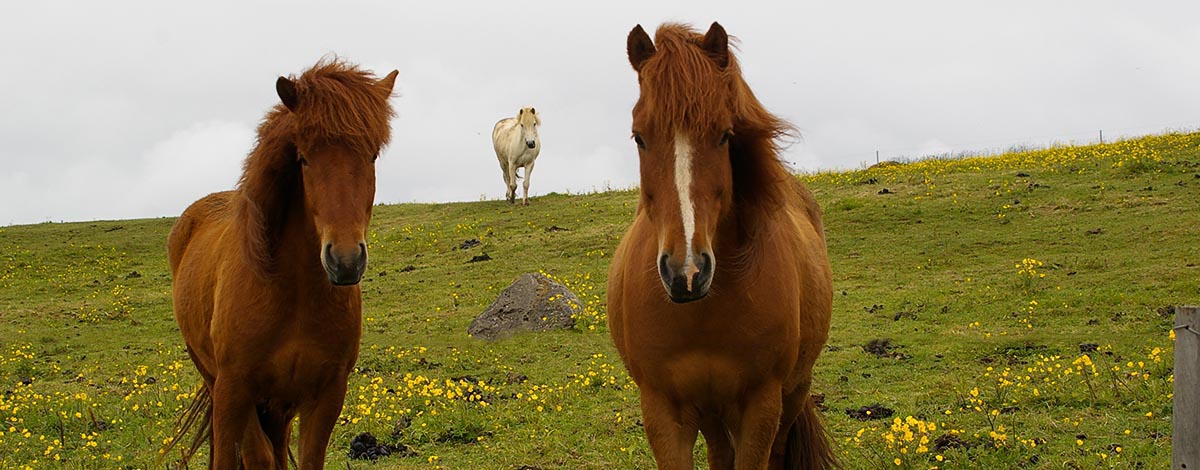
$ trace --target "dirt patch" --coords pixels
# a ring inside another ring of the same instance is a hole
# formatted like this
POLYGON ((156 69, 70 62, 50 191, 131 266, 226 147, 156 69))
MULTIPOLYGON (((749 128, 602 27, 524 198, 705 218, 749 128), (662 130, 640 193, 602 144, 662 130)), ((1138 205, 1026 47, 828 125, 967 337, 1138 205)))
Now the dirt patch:
POLYGON ((521 374, 513 372, 508 372, 506 378, 505 382, 510 385, 515 384, 522 383, 528 380, 528 376, 521 374))
POLYGON ((471 248, 482 245, 482 242, 476 238, 472 238, 464 241, 458 245, 457 249, 462 250, 470 249, 471 248))
POLYGON ((884 358, 884 357, 900 359, 908 359, 907 355, 895 350, 899 347, 890 341, 890 339, 872 339, 862 347, 864 351, 879 358, 884 358))
POLYGON ((968 449, 972 447, 969 443, 959 438, 957 434, 946 433, 939 436, 934 440, 933 449, 938 452, 943 452, 948 449, 953 449, 957 448, 964 449, 968 449))
POLYGON ((545 232, 549 233, 552 232, 561 232, 570 231, 570 229, 562 227, 560 227, 556 225, 555 225, 550 226, 545 228, 545 232))
POLYGON ((1028 342, 1018 345, 1011 345, 1002 347, 991 353, 985 354, 979 358, 979 362, 986 364, 992 364, 1002 359, 1007 365, 1022 365, 1027 363, 1039 356, 1050 356, 1056 353, 1046 346, 1028 342))
POLYGON ((473 256, 467 263, 473 263, 492 260, 492 258, 485 252, 480 255, 473 256))
POLYGON ((883 406, 877 403, 875 404, 863 406, 857 409, 846 409, 845 411, 848 416, 863 421, 883 419, 889 418, 894 414, 894 410, 883 406))
POLYGON ((812 393, 811 397, 816 408, 823 413, 827 411, 828 408, 825 404, 826 395, 822 393, 812 393))
POLYGON ((415 456, 416 453, 403 444, 383 444, 379 443, 375 436, 369 433, 361 433, 353 438, 350 445, 349 458, 356 460, 376 460, 379 458, 394 455, 404 457, 415 456))
POLYGON ((415 266, 410 264, 399 270, 400 273, 405 273, 409 272, 414 271, 416 270, 415 266))
POLYGON ((1097 351, 1100 346, 1096 343, 1083 343, 1078 345, 1080 353, 1088 353, 1097 351))

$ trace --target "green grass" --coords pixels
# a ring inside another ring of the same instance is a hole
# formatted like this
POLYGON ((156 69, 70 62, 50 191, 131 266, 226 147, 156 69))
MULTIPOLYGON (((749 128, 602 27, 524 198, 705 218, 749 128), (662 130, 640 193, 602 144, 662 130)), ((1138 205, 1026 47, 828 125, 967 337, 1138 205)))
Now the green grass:
MULTIPOLYGON (((817 364, 815 390, 825 395, 827 425, 849 468, 1166 468, 1170 458, 1172 344, 1167 306, 1198 302, 1200 287, 1200 134, 1171 134, 1090 147, 1068 147, 961 160, 930 160, 867 170, 803 176, 825 208, 827 234, 835 279, 834 319, 829 347, 817 364), (875 403, 893 409, 900 421, 856 421, 844 411, 875 403), (893 353, 876 358, 862 348, 871 339, 890 339, 893 353), (951 441, 965 446, 940 449, 934 443, 951 441)), ((609 342, 604 316, 604 282, 612 251, 632 216, 636 194, 625 192, 538 197, 527 208, 500 202, 377 206, 370 239, 372 261, 363 283, 365 319, 362 353, 329 453, 329 468, 521 468, 648 468, 654 465, 642 431, 636 391, 609 342), (469 321, 520 273, 540 270, 566 282, 586 304, 575 330, 522 335, 493 344, 466 336, 469 321), (348 442, 360 431, 412 447, 418 456, 385 458, 373 463, 347 460, 348 442), (473 237, 484 245, 459 251, 456 245, 473 237), (466 263, 484 251, 493 261, 466 263)), ((149 468, 198 380, 173 322, 165 244, 172 219, 5 226, 0 235, 0 468, 149 468)))

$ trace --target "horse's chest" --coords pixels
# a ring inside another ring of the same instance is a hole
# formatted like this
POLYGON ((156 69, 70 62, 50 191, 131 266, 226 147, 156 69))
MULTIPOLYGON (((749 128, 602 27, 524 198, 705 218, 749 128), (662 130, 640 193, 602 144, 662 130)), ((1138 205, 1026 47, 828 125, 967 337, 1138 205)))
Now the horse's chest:
POLYGON ((746 389, 766 380, 785 380, 795 362, 798 349, 795 338, 790 329, 782 325, 759 326, 754 328, 729 326, 719 328, 699 325, 676 325, 661 330, 651 327, 643 328, 633 337, 630 345, 635 377, 639 384, 648 383, 671 390, 677 396, 700 402, 731 399, 746 389))
POLYGON ((522 150, 518 152, 514 158, 515 167, 523 167, 535 161, 538 154, 539 148, 530 149, 522 145, 522 150))
POLYGON ((737 358, 722 354, 714 354, 701 352, 679 354, 665 359, 658 365, 654 380, 660 381, 677 396, 684 397, 694 402, 703 402, 711 400, 722 402, 734 397, 745 388, 745 379, 759 375, 748 373, 746 365, 737 358))
POLYGON ((356 355, 352 345, 326 341, 315 341, 298 338, 282 344, 271 356, 265 365, 270 371, 272 388, 275 396, 291 390, 320 389, 344 381, 354 364, 356 355))

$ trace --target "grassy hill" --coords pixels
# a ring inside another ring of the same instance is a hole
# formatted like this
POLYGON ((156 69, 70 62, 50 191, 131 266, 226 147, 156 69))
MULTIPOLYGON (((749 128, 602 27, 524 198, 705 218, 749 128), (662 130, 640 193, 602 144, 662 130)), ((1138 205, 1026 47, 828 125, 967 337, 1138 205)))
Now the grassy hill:
MULTIPOLYGON (((1096 146, 1055 148, 983 158, 929 160, 865 170, 802 176, 823 204, 835 282, 834 319, 829 347, 817 364, 815 391, 824 394, 828 427, 849 468, 1166 468, 1170 462, 1172 306, 1200 300, 1200 133, 1155 136, 1096 146), (889 419, 861 421, 851 416, 870 404, 872 417, 894 411, 889 419)), ((446 469, 650 468, 653 464, 642 429, 636 391, 609 342, 604 316, 605 277, 612 250, 633 215, 635 192, 539 196, 527 208, 496 202, 378 206, 370 235, 371 265, 363 283, 365 328, 361 356, 330 451, 329 468, 446 469), (466 325, 521 273, 540 270, 568 284, 586 303, 575 330, 523 335, 492 344, 466 336, 466 325), (360 431, 412 448, 417 456, 383 458, 372 464, 347 459, 348 443, 360 431), (461 241, 480 239, 482 246, 459 250, 461 241), (484 251, 492 261, 466 263, 484 251)), ((0 227, 0 468, 149 468, 199 379, 186 356, 172 317, 165 240, 173 219, 0 227)))

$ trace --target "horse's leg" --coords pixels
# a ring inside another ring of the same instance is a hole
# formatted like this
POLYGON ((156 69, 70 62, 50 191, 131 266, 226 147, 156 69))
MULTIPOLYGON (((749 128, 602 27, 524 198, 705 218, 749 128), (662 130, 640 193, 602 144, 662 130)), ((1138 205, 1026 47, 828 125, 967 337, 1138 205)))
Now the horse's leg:
POLYGON ((267 409, 265 414, 259 414, 263 430, 271 442, 276 470, 284 470, 288 469, 290 435, 293 412, 267 409))
POLYGON ((523 189, 523 205, 528 206, 528 191, 530 183, 530 176, 534 166, 534 162, 532 161, 525 166, 524 174, 523 189))
POLYGON ((741 414, 732 418, 731 422, 734 435, 735 459, 734 469, 739 470, 767 470, 773 443, 779 429, 783 405, 781 389, 778 383, 766 383, 749 393, 742 399, 741 414))
POLYGON ((640 392, 643 414, 644 428, 659 470, 694 470, 694 463, 692 453, 698 431, 698 419, 695 410, 682 408, 664 396, 644 388, 640 392))
POLYGON ((700 422, 700 430, 705 439, 707 450, 707 458, 710 470, 732 470, 734 463, 734 452, 730 442, 726 427, 716 415, 703 418, 700 422))
POLYGON ((277 463, 274 458, 272 444, 262 425, 261 414, 247 423, 240 447, 243 465, 245 470, 268 469, 277 468, 277 463))
POLYGON ((517 186, 516 166, 514 161, 510 159, 507 163, 507 191, 506 196, 510 204, 515 203, 515 193, 517 186))
POLYGON ((507 161, 501 157, 500 166, 504 179, 506 190, 506 198, 508 198, 510 193, 508 189, 512 184, 507 161))
POLYGON ((300 470, 320 470, 324 468, 324 462, 331 433, 341 412, 347 385, 346 380, 343 378, 322 391, 313 402, 300 412, 299 463, 300 470))
POLYGON ((255 407, 241 384, 227 376, 218 376, 212 391, 213 410, 212 433, 212 470, 236 470, 239 466, 237 451, 245 435, 249 420, 255 418, 255 407))
POLYGON ((802 411, 808 396, 811 379, 804 381, 792 391, 783 396, 782 404, 783 404, 779 427, 771 448, 769 469, 785 469, 784 465, 790 431, 796 420, 802 411))

